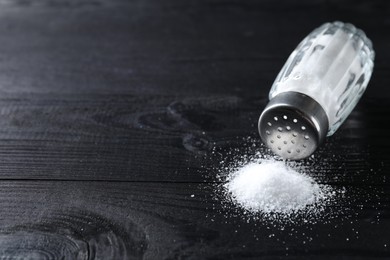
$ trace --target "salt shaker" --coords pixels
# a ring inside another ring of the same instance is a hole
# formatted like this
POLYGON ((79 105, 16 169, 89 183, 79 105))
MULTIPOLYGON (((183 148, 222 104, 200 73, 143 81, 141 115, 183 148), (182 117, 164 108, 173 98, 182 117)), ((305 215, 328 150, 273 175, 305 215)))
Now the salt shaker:
POLYGON ((324 24, 313 31, 300 43, 290 56, 272 85, 269 95, 269 102, 260 116, 258 126, 261 139, 274 153, 286 159, 298 160, 311 156, 327 136, 331 136, 345 120, 356 105, 366 88, 372 73, 375 54, 371 42, 366 36, 364 32, 347 23, 334 22, 324 24))

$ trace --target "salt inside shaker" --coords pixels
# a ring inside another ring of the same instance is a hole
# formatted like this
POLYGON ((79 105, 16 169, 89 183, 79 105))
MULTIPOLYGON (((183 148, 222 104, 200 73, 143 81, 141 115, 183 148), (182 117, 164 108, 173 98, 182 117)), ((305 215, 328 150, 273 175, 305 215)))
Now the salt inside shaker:
POLYGON ((345 120, 356 105, 366 88, 372 73, 375 54, 371 42, 366 36, 364 32, 347 23, 334 22, 324 24, 313 31, 300 43, 290 56, 272 85, 269 95, 270 100, 260 117, 258 127, 261 139, 274 153, 286 159, 298 160, 311 156, 327 136, 331 136, 345 120))

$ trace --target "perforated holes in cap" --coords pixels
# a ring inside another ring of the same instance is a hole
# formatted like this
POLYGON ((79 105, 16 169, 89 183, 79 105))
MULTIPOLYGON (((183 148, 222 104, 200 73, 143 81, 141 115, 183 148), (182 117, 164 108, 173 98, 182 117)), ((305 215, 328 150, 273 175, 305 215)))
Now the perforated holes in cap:
POLYGON ((259 129, 262 140, 275 154, 287 159, 293 159, 295 160, 305 158, 314 152, 318 145, 317 141, 316 131, 307 119, 299 116, 301 115, 297 111, 286 109, 271 109, 262 114, 259 124, 259 129))

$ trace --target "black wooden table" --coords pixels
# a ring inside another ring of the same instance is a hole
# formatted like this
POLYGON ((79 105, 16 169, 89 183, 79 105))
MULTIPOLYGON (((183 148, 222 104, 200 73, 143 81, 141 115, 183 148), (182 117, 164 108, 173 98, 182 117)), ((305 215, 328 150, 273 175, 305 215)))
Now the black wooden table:
POLYGON ((191 1, 59 0, 0 0, 0 259, 271 259, 278 258, 301 259, 351 259, 390 258, 390 140, 389 135, 390 87, 390 4, 386 1, 318 0, 302 2, 218 0, 191 1), (262 219, 250 219, 218 200, 216 176, 222 159, 232 161, 236 156, 251 155, 261 145, 256 128, 257 119, 265 104, 270 86, 288 56, 302 38, 320 24, 336 20, 350 22, 364 30, 372 40, 377 54, 374 73, 366 93, 346 122, 317 152, 312 167, 312 175, 321 182, 346 191, 342 198, 324 212, 332 214, 313 223, 299 222, 282 226, 262 219))

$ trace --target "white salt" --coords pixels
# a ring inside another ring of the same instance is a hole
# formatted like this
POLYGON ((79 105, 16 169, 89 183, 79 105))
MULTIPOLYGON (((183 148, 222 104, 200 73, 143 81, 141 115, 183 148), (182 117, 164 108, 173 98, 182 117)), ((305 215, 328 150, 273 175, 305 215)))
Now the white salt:
POLYGON ((221 153, 217 151, 213 152, 213 161, 219 160, 219 166, 213 169, 213 173, 217 172, 216 177, 217 182, 213 185, 215 189, 215 200, 221 205, 220 212, 227 217, 232 216, 242 218, 248 223, 252 221, 277 225, 281 230, 290 224, 297 225, 311 225, 319 222, 328 223, 331 219, 346 216, 352 202, 350 195, 346 201, 346 189, 342 187, 332 187, 323 183, 328 182, 330 178, 336 178, 325 174, 331 168, 325 155, 323 159, 318 156, 299 161, 283 161, 268 150, 266 146, 258 144, 258 138, 244 137, 240 145, 240 149, 235 148, 221 153))
POLYGON ((226 192, 231 196, 233 202, 237 204, 246 210, 254 213, 261 212, 267 214, 273 213, 282 214, 288 214, 295 213, 310 206, 314 206, 324 200, 330 194, 326 187, 318 184, 311 177, 297 172, 280 161, 268 160, 259 160, 261 161, 251 162, 241 167, 236 171, 232 173, 225 185, 226 192))

